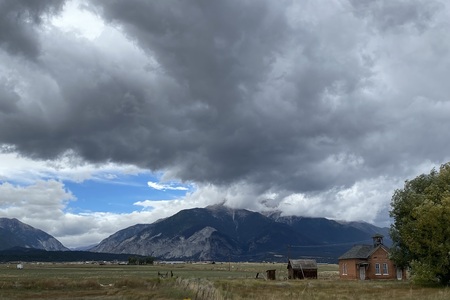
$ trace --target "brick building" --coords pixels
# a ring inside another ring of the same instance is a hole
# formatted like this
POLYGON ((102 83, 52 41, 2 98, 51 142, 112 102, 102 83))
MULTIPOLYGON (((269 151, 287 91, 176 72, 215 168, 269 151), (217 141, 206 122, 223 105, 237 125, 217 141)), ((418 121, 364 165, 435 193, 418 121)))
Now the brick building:
POLYGON ((393 261, 389 259, 389 248, 383 244, 383 235, 375 235, 373 238, 373 245, 356 245, 339 257, 339 270, 341 279, 358 279, 362 280, 373 279, 397 279, 401 280, 406 278, 406 272, 402 269, 396 267, 393 261))

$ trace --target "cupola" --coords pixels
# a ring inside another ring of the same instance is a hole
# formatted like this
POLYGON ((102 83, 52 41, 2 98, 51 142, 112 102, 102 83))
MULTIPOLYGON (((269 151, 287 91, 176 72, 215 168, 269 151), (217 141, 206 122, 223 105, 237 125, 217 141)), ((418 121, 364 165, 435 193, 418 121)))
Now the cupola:
POLYGON ((373 244, 374 248, 380 246, 378 245, 383 245, 383 238, 384 236, 380 234, 376 234, 372 237, 373 241, 373 244))

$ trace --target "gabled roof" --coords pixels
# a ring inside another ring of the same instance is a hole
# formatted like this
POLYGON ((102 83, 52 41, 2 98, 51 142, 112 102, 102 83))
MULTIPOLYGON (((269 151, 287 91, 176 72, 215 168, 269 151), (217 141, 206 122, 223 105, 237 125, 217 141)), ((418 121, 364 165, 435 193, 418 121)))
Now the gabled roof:
POLYGON ((372 251, 374 249, 373 246, 369 245, 355 245, 349 250, 341 256, 340 255, 339 259, 367 259, 369 255, 372 251))
POLYGON ((371 245, 355 245, 348 251, 338 258, 339 260, 344 259, 368 259, 372 253, 374 253, 377 249, 382 248, 387 252, 389 252, 389 248, 383 245, 380 245, 376 247, 374 247, 371 245))
POLYGON ((292 269, 317 269, 317 264, 316 260, 310 259, 290 259, 289 262, 290 266, 291 264, 292 269))

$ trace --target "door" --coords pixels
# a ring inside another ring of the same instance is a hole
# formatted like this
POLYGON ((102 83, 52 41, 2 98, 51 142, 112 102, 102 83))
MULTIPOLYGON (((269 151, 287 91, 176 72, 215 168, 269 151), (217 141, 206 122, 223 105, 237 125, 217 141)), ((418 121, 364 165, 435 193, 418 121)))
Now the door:
POLYGON ((360 280, 365 280, 366 275, 365 274, 365 266, 360 266, 359 270, 360 276, 360 280))
POLYGON ((397 268, 396 274, 397 272, 397 278, 398 280, 402 280, 403 278, 403 270, 401 268, 397 268))

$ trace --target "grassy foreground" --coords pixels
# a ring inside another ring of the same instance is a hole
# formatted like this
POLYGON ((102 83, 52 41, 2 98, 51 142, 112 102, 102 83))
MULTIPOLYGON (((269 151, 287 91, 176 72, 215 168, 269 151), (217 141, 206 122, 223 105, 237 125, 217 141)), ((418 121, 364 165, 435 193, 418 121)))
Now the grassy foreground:
POLYGON ((426 288, 414 286, 408 282, 392 281, 345 281, 339 279, 336 265, 319 265, 319 280, 287 280, 286 264, 228 263, 218 263, 216 264, 183 264, 144 266, 77 264, 25 264, 23 270, 17 270, 15 265, 0 264, 0 299, 209 299, 340 299, 450 299, 450 288, 426 288), (255 278, 258 272, 265 273, 269 269, 276 269, 277 278, 274 282, 262 278, 255 278), (167 278, 158 277, 158 273, 168 274, 167 278))

